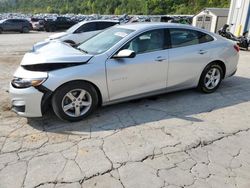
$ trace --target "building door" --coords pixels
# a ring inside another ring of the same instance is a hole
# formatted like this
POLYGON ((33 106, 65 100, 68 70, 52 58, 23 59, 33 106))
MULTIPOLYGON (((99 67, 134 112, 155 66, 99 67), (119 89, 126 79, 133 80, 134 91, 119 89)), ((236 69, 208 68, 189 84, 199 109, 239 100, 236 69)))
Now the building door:
POLYGON ((204 16, 204 29, 208 31, 211 31, 211 27, 212 17, 208 15, 204 16))
POLYGON ((211 31, 212 16, 208 15, 204 15, 206 14, 203 15, 198 17, 197 20, 197 27, 204 29, 208 31, 211 31))
POLYGON ((204 15, 197 17, 197 21, 196 25, 198 28, 202 28, 203 26, 203 19, 204 15))

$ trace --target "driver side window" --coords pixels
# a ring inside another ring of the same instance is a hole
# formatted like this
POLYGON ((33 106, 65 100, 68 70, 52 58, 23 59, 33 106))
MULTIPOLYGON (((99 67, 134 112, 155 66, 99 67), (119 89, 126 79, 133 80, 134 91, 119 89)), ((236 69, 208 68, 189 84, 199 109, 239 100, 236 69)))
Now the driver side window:
POLYGON ((7 24, 11 24, 12 22, 12 20, 7 20, 3 23, 7 24))
POLYGON ((121 50, 128 49, 133 51, 137 54, 145 53, 155 51, 162 50, 166 48, 165 37, 165 33, 164 29, 157 29, 159 30, 154 30, 146 32, 138 36, 124 46, 121 50))

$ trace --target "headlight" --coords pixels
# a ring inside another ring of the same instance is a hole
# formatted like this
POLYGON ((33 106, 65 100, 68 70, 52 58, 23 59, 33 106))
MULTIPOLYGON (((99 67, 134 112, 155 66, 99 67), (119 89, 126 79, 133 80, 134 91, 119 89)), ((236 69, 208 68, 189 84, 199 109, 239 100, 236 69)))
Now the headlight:
POLYGON ((40 78, 32 79, 18 78, 14 78, 11 82, 12 86, 16 88, 27 88, 32 86, 35 87, 40 85, 48 78, 40 78))

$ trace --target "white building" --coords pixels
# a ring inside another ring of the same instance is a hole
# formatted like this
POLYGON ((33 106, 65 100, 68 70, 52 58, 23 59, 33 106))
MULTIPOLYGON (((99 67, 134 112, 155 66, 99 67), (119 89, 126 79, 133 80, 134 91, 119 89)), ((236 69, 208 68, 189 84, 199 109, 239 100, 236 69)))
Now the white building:
POLYGON ((192 25, 197 27, 205 29, 212 32, 217 33, 219 29, 220 29, 224 26, 223 25, 227 23, 229 9, 225 8, 206 8, 192 18, 194 19, 193 20, 192 25))
MULTIPOLYGON (((250 31, 250 0, 231 0, 230 11, 229 10, 228 22, 227 22, 230 26, 230 31, 237 36, 243 35, 241 34, 246 31, 249 31, 250 31)), ((250 32, 249 32, 249 36, 250 36, 250 32)))

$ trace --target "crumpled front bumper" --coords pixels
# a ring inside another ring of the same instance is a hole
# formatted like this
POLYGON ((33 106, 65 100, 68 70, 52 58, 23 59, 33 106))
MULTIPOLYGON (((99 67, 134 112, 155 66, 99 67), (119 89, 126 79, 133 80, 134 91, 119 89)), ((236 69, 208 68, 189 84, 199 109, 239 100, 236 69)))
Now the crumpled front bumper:
POLYGON ((40 92, 40 91, 33 87, 25 88, 24 89, 14 88, 11 83, 9 91, 11 99, 12 110, 16 112, 18 115, 28 117, 41 117, 42 115, 42 107, 41 109, 42 99, 45 93, 40 92))

